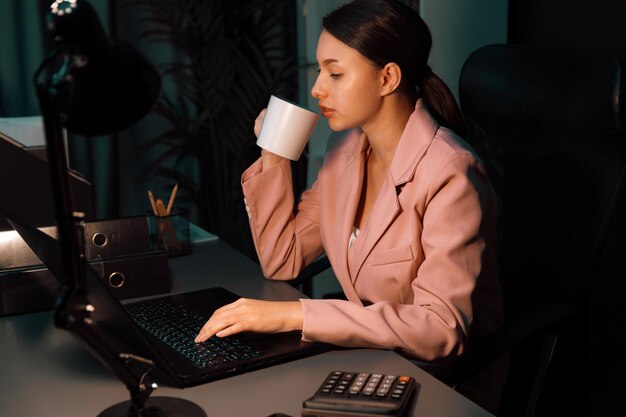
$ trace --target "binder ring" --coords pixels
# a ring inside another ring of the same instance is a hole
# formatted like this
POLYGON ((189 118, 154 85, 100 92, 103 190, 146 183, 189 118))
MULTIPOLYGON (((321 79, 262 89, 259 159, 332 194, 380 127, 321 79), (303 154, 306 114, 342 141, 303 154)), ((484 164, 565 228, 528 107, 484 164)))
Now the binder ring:
POLYGON ((111 287, 116 288, 121 288, 125 283, 125 276, 123 273, 119 272, 114 272, 109 275, 108 280, 111 287))
POLYGON ((95 233, 92 237, 92 241, 95 246, 99 247, 103 247, 107 245, 108 243, 108 238, 102 233, 95 233))

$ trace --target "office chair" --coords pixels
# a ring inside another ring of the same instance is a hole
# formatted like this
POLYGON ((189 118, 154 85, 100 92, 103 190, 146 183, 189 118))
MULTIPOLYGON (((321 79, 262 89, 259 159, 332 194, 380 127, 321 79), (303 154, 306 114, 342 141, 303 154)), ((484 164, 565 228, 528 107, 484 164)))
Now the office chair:
POLYGON ((329 259, 323 254, 313 262, 305 267, 295 279, 288 281, 289 284, 296 288, 309 297, 313 297, 313 287, 312 282, 315 277, 322 272, 331 267, 329 259))
POLYGON ((603 382, 609 369, 619 365, 622 372, 625 367, 608 336, 612 327, 624 329, 624 314, 618 310, 624 287, 623 278, 626 267, 626 234, 624 181, 626 172, 626 137, 622 104, 623 92, 620 61, 609 53, 595 50, 549 49, 502 45, 490 45, 478 49, 465 62, 460 78, 460 104, 468 125, 467 139, 485 162, 498 197, 498 251, 506 317, 506 325, 489 339, 468 349, 467 354, 438 377, 458 388, 474 374, 501 355, 510 353, 510 367, 500 409, 499 416, 588 415, 608 415, 597 411, 617 403, 620 396, 617 389, 612 400, 598 391, 609 389, 610 383, 603 382))

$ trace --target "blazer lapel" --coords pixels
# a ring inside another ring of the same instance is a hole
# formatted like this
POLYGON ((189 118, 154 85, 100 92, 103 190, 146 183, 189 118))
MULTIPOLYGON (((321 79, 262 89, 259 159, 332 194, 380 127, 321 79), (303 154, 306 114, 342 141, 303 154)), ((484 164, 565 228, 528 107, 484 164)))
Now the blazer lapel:
MULTIPOLYGON (((336 193, 334 197, 335 203, 335 207, 333 211, 334 217, 333 235, 336 246, 335 251, 337 255, 335 266, 341 270, 336 271, 338 277, 350 277, 350 273, 348 263, 348 244, 354 222, 359 201, 364 174, 364 164, 365 156, 368 145, 364 134, 358 133, 360 136, 353 139, 356 142, 354 151, 348 153, 344 161, 345 167, 342 174, 337 178, 336 193)), ((352 287, 348 289, 344 288, 345 292, 353 292, 353 298, 346 294, 349 299, 358 300, 358 296, 352 287)))
POLYGON ((396 193, 393 179, 389 173, 386 180, 381 189, 374 204, 366 225, 354 243, 348 254, 348 259, 350 275, 353 283, 355 283, 359 273, 366 259, 376 244, 396 217, 399 211, 399 205, 398 198, 396 193))
POLYGON ((398 144, 386 179, 376 199, 365 228, 356 240, 352 249, 348 254, 348 265, 352 282, 355 283, 362 267, 370 253, 400 212, 399 195, 403 186, 412 179, 420 160, 422 159, 431 143, 439 126, 429 113, 422 100, 418 100, 415 110, 410 118, 398 144))

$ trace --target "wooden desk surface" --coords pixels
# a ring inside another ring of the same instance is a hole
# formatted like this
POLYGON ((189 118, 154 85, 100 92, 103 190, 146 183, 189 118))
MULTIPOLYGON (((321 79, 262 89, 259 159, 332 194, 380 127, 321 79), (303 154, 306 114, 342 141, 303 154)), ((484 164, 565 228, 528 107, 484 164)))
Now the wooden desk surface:
MULTIPOLYGON (((129 398, 127 390, 115 377, 112 372, 98 361, 70 333, 52 326, 52 311, 0 318, 0 416, 15 417, 95 416, 108 407, 129 398)), ((413 375, 421 385, 418 397, 410 413, 414 416, 447 417, 492 416, 490 414, 395 353, 389 351, 365 349, 335 351, 275 366, 186 389, 162 387, 153 392, 153 396, 170 396, 188 399, 201 406, 209 416, 265 417, 277 412, 299 417, 302 401, 312 394, 330 371, 335 370, 404 374, 413 375)), ((196 246, 191 256, 169 259, 174 293, 214 286, 223 286, 243 296, 277 300, 291 300, 301 298, 302 294, 287 284, 264 280, 257 265, 220 241, 211 241, 196 246)))

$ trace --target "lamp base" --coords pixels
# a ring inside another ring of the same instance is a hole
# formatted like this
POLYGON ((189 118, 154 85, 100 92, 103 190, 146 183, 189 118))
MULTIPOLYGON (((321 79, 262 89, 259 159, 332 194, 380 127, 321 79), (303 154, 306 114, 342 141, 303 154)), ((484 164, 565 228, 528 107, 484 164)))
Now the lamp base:
POLYGON ((101 412, 97 417, 208 417, 203 409, 193 402, 181 398, 157 396, 148 398, 143 411, 141 415, 137 416, 131 408, 132 404, 131 400, 123 401, 108 408, 101 412))

